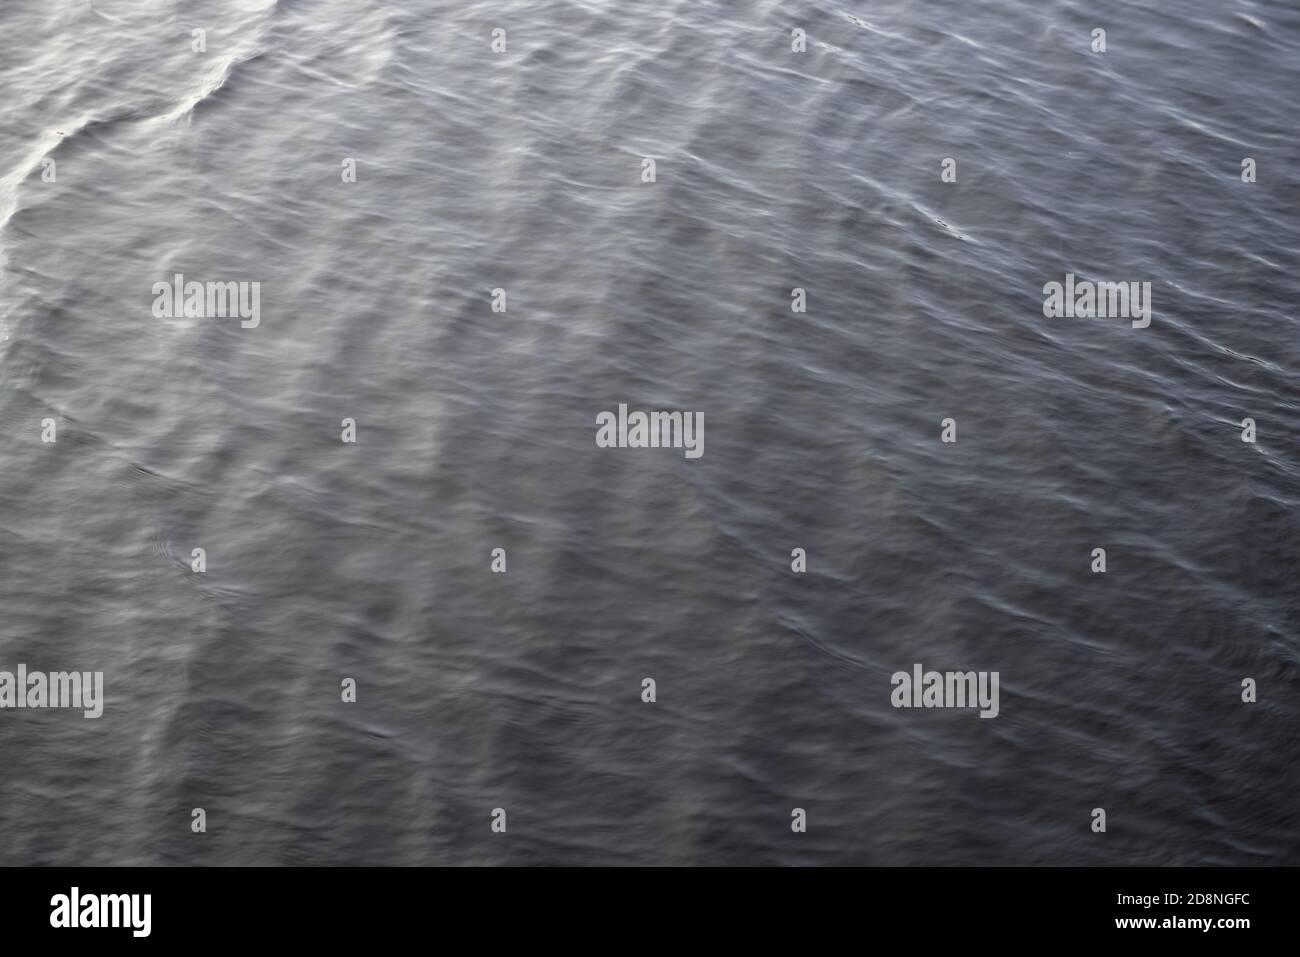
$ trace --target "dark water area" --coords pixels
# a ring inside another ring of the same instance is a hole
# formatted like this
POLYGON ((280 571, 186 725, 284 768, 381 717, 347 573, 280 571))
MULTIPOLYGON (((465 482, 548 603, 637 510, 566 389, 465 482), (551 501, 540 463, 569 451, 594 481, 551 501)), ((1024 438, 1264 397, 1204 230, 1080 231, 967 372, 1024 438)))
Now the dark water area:
POLYGON ((0 864, 1300 864, 1300 164, 1300 9, 1290 0, 681 3, 4 0, 0 24, 0 668, 104 672, 104 712, 0 709, 0 864), (892 707, 891 675, 913 667, 999 672, 1001 713, 892 707), (596 415, 619 406, 702 412, 705 453, 596 446, 596 415), (1151 283, 1151 320, 1044 316, 1044 285, 1066 277, 1151 283), (260 283, 260 320, 156 317, 154 283, 188 279, 260 283))

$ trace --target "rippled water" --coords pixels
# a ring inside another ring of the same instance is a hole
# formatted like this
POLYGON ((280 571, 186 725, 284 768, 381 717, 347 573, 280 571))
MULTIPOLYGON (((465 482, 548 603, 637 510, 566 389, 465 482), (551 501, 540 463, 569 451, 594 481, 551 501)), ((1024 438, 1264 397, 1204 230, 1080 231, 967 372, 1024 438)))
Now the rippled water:
POLYGON ((1299 11, 1292 1, 719 3, 4 0, 0 24, 0 668, 103 670, 108 701, 99 721, 65 711, 0 711, 0 863, 1300 863, 1300 332, 1299 11), (1002 714, 891 708, 890 675, 913 666, 999 671, 1002 714), (595 447, 595 415, 618 405, 703 411, 706 454, 595 447), (1067 274, 1153 284, 1153 322, 1044 318, 1042 286, 1067 274), (186 279, 261 282, 261 324, 153 317, 153 283, 186 279), (808 573, 791 573, 791 549, 807 549, 808 573), (1107 574, 1090 572, 1092 548, 1107 549, 1107 574), (958 442, 939 442, 943 418, 958 420, 958 442), (958 160, 958 182, 940 182, 942 158, 958 160), (792 288, 807 289, 808 313, 791 313, 792 288), (1089 51, 1092 28, 1107 29, 1107 53, 1089 51), (808 833, 791 833, 793 807, 807 809, 808 833), (1242 678, 1257 680, 1259 702, 1241 703, 1242 678), (1092 808, 1107 809, 1108 832, 1091 833, 1092 808), (1258 183, 1241 182, 1242 158, 1258 161, 1258 183), (357 420, 357 443, 340 442, 342 418, 357 420), (194 807, 206 809, 208 833, 190 833, 194 807), (344 677, 358 681, 358 702, 340 702, 344 677), (489 830, 495 807, 508 811, 507 834, 489 830), (792 28, 808 31, 807 53, 791 52, 792 28))

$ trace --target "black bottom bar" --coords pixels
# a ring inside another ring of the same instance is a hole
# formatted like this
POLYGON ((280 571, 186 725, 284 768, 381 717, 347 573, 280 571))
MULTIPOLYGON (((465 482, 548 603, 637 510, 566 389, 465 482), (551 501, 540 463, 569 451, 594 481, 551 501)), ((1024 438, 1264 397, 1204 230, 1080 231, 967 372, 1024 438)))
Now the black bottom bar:
POLYGON ((81 945, 278 942, 334 947, 406 939, 432 930, 473 932, 483 942, 521 934, 533 945, 554 937, 570 943, 671 942, 710 933, 771 944, 787 939, 808 944, 845 935, 882 943, 898 932, 914 945, 1098 941, 1153 946, 1202 942, 1224 947, 1270 939, 1286 931, 1297 871, 1290 869, 870 869, 766 870, 718 869, 621 871, 497 869, 106 869, 5 869, 2 914, 7 942, 33 938, 81 945))

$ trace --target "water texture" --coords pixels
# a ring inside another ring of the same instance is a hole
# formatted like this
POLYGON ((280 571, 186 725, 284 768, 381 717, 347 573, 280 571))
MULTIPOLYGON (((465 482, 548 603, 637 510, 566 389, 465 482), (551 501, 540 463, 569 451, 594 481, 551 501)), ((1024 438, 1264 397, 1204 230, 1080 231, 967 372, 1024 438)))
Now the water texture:
POLYGON ((0 864, 1300 864, 1300 166, 1300 9, 1290 0, 875 0, 857 3, 334 0, 3 0, 0 35, 0 668, 104 671, 105 713, 0 710, 0 864), (1001 713, 892 708, 890 675, 915 664, 1001 673, 1001 713), (706 451, 596 448, 595 416, 620 404, 703 412, 706 451), (1153 321, 1043 317, 1043 285, 1066 276, 1152 283, 1153 321), (261 283, 261 321, 154 317, 152 284, 173 277, 261 283), (506 549, 508 572, 489 571, 491 549, 506 549), (941 182, 942 158, 957 159, 958 182, 941 182), (1091 573, 1093 548, 1107 549, 1107 573, 1091 573), (791 572, 791 549, 807 550, 807 573, 791 572))

